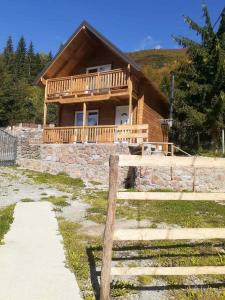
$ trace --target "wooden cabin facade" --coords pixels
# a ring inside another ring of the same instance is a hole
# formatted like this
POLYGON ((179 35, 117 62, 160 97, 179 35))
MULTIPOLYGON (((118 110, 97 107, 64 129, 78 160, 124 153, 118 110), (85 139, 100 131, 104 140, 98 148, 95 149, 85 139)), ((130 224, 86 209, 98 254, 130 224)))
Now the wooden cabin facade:
POLYGON ((168 118, 169 108, 167 100, 154 85, 141 71, 138 66, 91 26, 87 23, 83 22, 61 50, 37 78, 36 84, 45 88, 44 111, 44 125, 43 142, 48 143, 70 143, 83 142, 106 143, 120 142, 139 143, 146 141, 167 142, 167 132, 161 121, 168 118), (48 104, 58 105, 58 122, 55 127, 48 127, 48 104))

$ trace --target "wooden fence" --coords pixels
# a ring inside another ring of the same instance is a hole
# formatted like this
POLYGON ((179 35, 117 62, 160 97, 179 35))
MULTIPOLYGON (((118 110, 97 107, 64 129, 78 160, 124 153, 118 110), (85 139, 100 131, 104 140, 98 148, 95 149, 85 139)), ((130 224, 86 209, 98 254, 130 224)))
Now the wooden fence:
POLYGON ((10 165, 14 164, 16 160, 17 150, 17 138, 13 136, 5 131, 1 129, 0 130, 0 165, 10 165))
POLYGON ((120 166, 148 166, 148 157, 137 158, 136 156, 110 156, 109 167, 110 165, 109 178, 109 188, 107 214, 105 229, 104 233, 103 252, 101 275, 100 298, 102 300, 110 300, 110 282, 111 276, 117 275, 124 276, 152 275, 156 276, 179 275, 212 275, 225 274, 225 266, 201 266, 179 267, 111 267, 112 257, 112 251, 113 241, 137 241, 170 240, 183 240, 192 239, 196 240, 215 239, 225 239, 225 228, 192 228, 170 229, 129 229, 123 230, 119 229, 114 231, 115 216, 116 210, 116 203, 117 199, 144 200, 171 200, 200 201, 205 198, 208 201, 214 201, 216 200, 225 201, 225 193, 201 193, 171 193, 139 192, 117 192, 118 168, 120 166))

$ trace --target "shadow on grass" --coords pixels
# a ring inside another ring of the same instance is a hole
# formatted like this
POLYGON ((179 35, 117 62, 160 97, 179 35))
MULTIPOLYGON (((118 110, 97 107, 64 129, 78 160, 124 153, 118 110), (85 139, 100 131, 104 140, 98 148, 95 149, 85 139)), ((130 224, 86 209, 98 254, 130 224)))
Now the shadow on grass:
POLYGON ((102 247, 92 247, 94 248, 90 247, 85 249, 87 250, 86 251, 88 258, 90 269, 90 277, 92 286, 95 296, 96 299, 99 299, 100 295, 100 287, 98 279, 98 275, 99 277, 96 267, 96 259, 94 255, 94 251, 96 251, 96 248, 98 249, 97 251, 102 251, 102 247))
MULTIPOLYGON (((183 284, 171 285, 171 284, 163 286, 135 286, 128 283, 129 284, 124 284, 124 287, 130 290, 137 291, 167 291, 171 290, 188 289, 192 288, 197 289, 209 288, 213 288, 217 289, 218 288, 225 287, 225 282, 220 283, 202 284, 193 284, 187 285, 183 284)), ((120 285, 117 286, 116 282, 113 286, 114 289, 118 287, 119 289, 120 287, 120 285)))
MULTIPOLYGON (((147 286, 149 285, 140 286, 128 283, 123 281, 122 288, 132 291, 165 291, 174 290, 195 289, 200 290, 206 288, 219 289, 217 288, 225 287, 225 282, 221 282, 198 284, 172 284, 168 283, 167 285, 155 285, 147 286)), ((96 299, 99 299, 100 291, 100 278, 101 272, 97 270, 97 263, 102 259, 95 255, 95 252, 102 252, 102 246, 95 246, 85 249, 88 257, 90 269, 92 287, 95 294, 96 299)), ((203 243, 191 244, 184 244, 186 243, 163 245, 126 245, 118 247, 113 247, 113 252, 126 251, 135 251, 147 249, 152 250, 168 249, 173 249, 181 247, 193 248, 201 246, 208 246, 212 243, 202 242, 203 243)), ((157 258, 157 255, 153 255, 137 256, 132 255, 124 257, 113 257, 113 261, 139 260, 148 259, 152 259, 157 258)), ((166 254, 161 254, 160 257, 185 257, 189 258, 190 254, 182 253, 172 254, 174 253, 168 253, 166 254)), ((218 256, 218 253, 194 253, 190 255, 195 257, 218 256)), ((111 289, 121 289, 120 281, 111 282, 111 289)), ((225 246, 223 242, 218 242, 213 245, 219 247, 225 246)))

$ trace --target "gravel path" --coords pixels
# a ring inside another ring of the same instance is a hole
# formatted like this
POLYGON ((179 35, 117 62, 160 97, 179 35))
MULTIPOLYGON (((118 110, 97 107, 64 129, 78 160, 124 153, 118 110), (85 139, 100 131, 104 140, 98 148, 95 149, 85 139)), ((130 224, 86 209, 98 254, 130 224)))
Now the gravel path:
MULTIPOLYGON (((76 200, 73 200, 73 194, 60 191, 56 188, 43 184, 36 184, 32 179, 28 178, 22 169, 6 168, 2 167, 0 170, 0 207, 12 204, 17 202, 17 209, 20 207, 32 207, 32 205, 41 205, 46 202, 39 202, 43 197, 56 196, 54 197, 67 196, 66 201, 71 205, 60 208, 60 212, 56 212, 57 217, 63 217, 71 221, 81 223, 81 232, 93 236, 101 236, 104 229, 104 224, 98 224, 86 219, 88 204, 82 200, 82 193, 78 196, 76 200), (29 199, 36 202, 19 202, 25 199, 29 199)), ((2 288, 2 282, 10 290, 12 286, 12 293, 18 290, 19 284, 24 287, 27 279, 34 285, 39 285, 39 289, 53 289, 49 278, 45 279, 46 283, 48 282, 49 287, 41 287, 38 277, 42 278, 42 274, 36 268, 41 258, 36 258, 38 253, 34 254, 34 259, 31 260, 31 249, 29 244, 25 245, 25 241, 21 243, 18 250, 18 257, 14 252, 15 260, 11 256, 12 263, 10 263, 10 258, 8 258, 8 266, 6 261, 4 267, 1 258, 2 254, 6 248, 5 246, 0 246, 0 285, 2 288), (5 276, 1 270, 7 270, 8 278, 9 282, 2 281, 5 276), (23 263, 30 264, 31 267, 24 271, 23 267, 23 263), (19 254, 23 252, 22 256, 23 260, 20 259, 19 254), (12 282, 16 282, 15 286, 12 282), (14 277, 17 276, 19 280, 14 277), (12 275, 12 281, 10 278, 12 275)), ((163 300, 167 299, 166 292, 160 289, 156 291, 153 287, 153 290, 141 291, 134 295, 130 295, 127 299, 134 300, 146 300, 150 299, 159 300, 163 300)), ((0 288, 0 300, 51 300, 52 298, 44 296, 40 297, 38 294, 31 297, 26 293, 26 289, 21 291, 21 298, 16 297, 6 298, 2 296, 5 289, 0 288)), ((151 226, 150 220, 143 220, 139 223, 135 220, 118 220, 115 226, 121 228, 135 228, 138 226, 151 226)), ((25 226, 29 232, 31 241, 35 235, 32 223, 27 222, 25 226)), ((165 282, 157 279, 152 282, 149 286, 165 285, 165 282)), ((43 229, 42 218, 36 221, 40 225, 40 229, 36 228, 38 235, 43 229)), ((69 296, 64 296, 60 298, 54 298, 56 300, 72 299, 77 300, 81 298, 69 298, 69 296)), ((73 277, 73 283, 76 283, 74 276, 68 271, 70 275, 65 275, 70 277, 69 280, 73 277)), ((62 255, 58 262, 60 265, 65 258, 62 255)), ((62 283, 59 284, 54 280, 52 284, 57 285, 62 288, 62 283)), ((57 227, 53 231, 53 237, 56 238, 57 227)), ((10 245, 10 240, 6 243, 12 247, 16 240, 10 245)), ((93 188, 93 186, 85 186, 88 188, 93 188)), ((51 251, 55 252, 49 248, 49 256, 51 251)), ((13 224, 9 233, 10 233, 14 226, 13 224)), ((61 237, 58 236, 58 243, 61 237)), ((55 223, 55 218, 51 221, 55 223)), ((45 223, 45 228, 49 227, 45 223)), ((42 248, 41 244, 37 247, 42 248)), ((40 252, 43 254, 43 248, 40 252)), ((63 269, 65 263, 63 261, 63 269)), ((45 270, 41 271, 45 274, 45 270)), ((6 239, 9 239, 7 234, 6 239)))
POLYGON ((0 280, 1 284, 0 293, 0 300, 65 300, 77 300, 81 299, 79 288, 73 274, 65 266, 65 256, 61 237, 58 233, 58 227, 54 212, 52 210, 52 205, 48 202, 34 202, 24 203, 20 202, 16 206, 14 213, 14 221, 9 231, 4 238, 5 244, 0 247, 0 280))
POLYGON ((15 170, 11 168, 3 168, 3 166, 0 170, 0 207, 5 206, 16 203, 24 199, 30 199, 34 201, 39 201, 45 193, 45 197, 52 196, 61 196, 67 194, 54 188, 43 184, 39 185, 36 184, 26 176, 23 174, 22 170, 15 170))

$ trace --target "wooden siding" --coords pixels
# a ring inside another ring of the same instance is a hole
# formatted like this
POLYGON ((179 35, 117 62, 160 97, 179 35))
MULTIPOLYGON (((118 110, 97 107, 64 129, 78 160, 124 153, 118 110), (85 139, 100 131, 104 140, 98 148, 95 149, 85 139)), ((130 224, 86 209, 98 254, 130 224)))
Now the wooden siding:
POLYGON ((143 114, 143 118, 142 120, 143 124, 149 124, 149 141, 163 142, 167 142, 168 140, 168 133, 162 128, 160 120, 166 118, 168 118, 168 104, 166 104, 154 88, 152 88, 148 85, 144 85, 144 101, 143 114))
MULTIPOLYGON (((112 102, 105 101, 107 102, 101 103, 97 103, 99 102, 93 103, 87 103, 87 110, 98 110, 99 112, 99 125, 114 125, 115 123, 115 104, 112 102)), ((80 103, 76 104, 66 105, 61 105, 61 110, 60 108, 61 114, 59 126, 72 126, 74 125, 75 111, 82 111, 84 106, 80 103)))
POLYGON ((93 53, 87 53, 87 55, 80 61, 79 65, 74 68, 73 70, 73 74, 77 74, 75 75, 86 73, 86 68, 109 64, 111 64, 111 69, 126 68, 127 64, 120 58, 106 47, 102 45, 95 49, 94 54, 93 56, 93 53))

